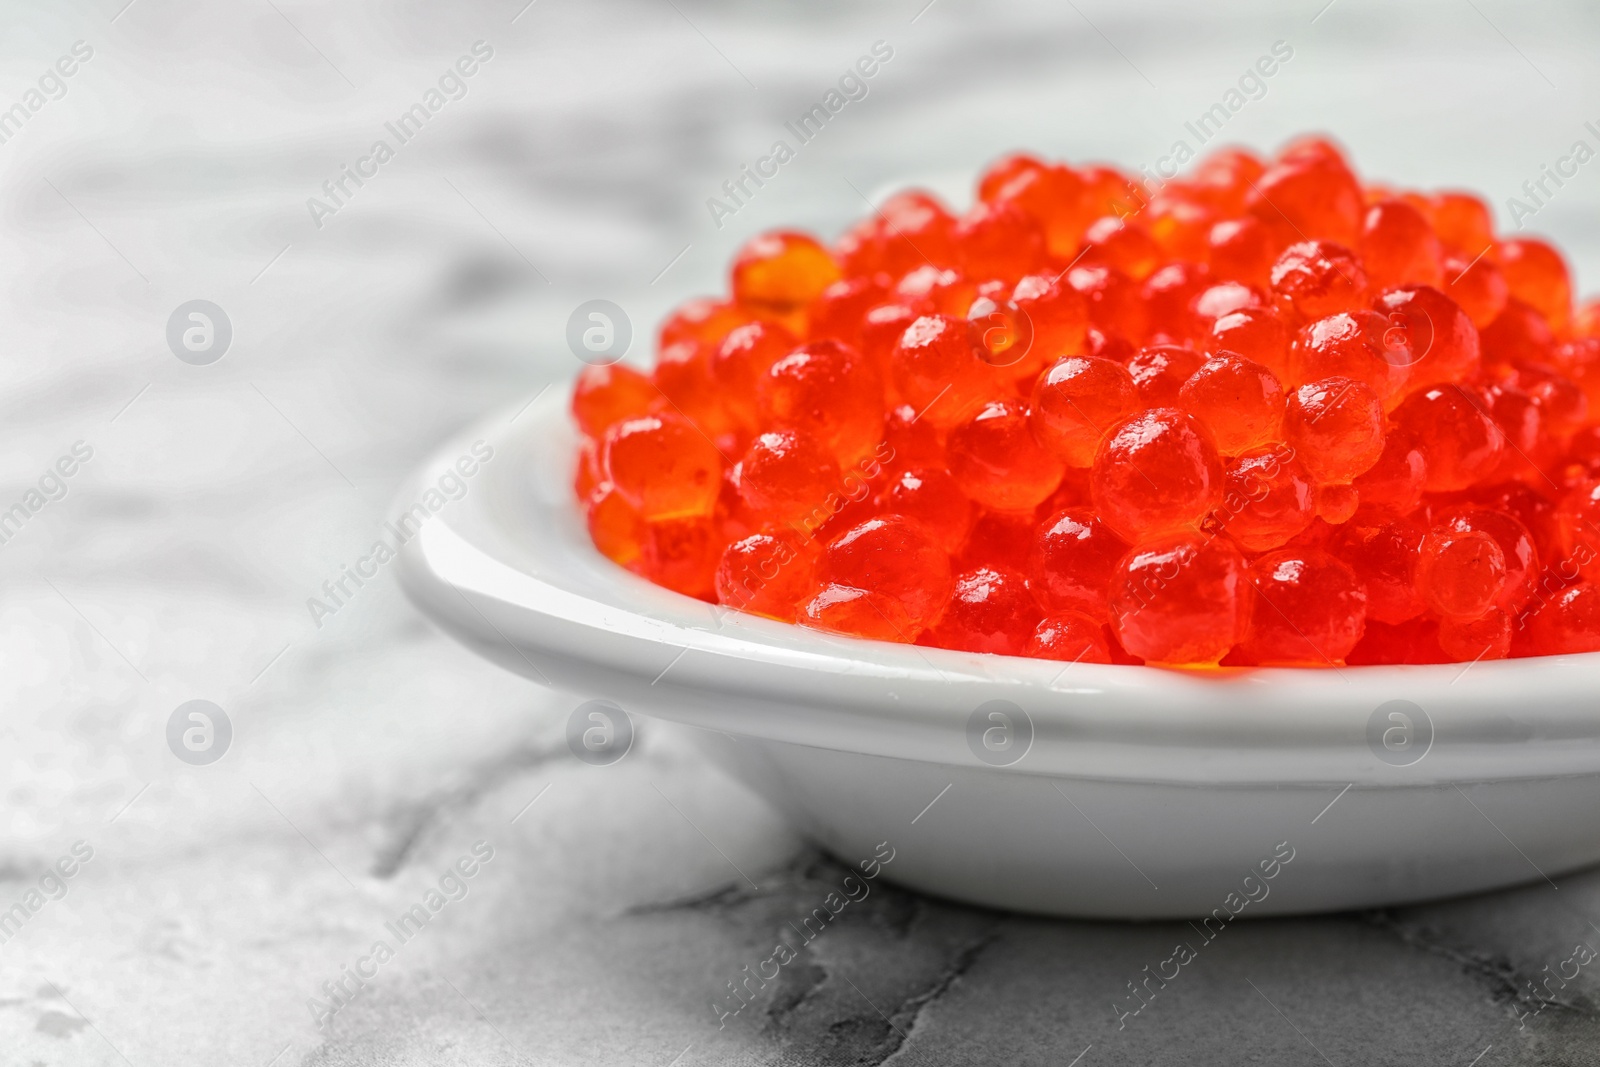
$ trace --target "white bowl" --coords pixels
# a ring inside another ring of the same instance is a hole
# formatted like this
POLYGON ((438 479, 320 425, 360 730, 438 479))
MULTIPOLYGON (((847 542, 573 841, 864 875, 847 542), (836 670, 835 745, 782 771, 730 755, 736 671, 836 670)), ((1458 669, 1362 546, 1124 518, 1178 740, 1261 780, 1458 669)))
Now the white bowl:
POLYGON ((476 439, 495 448, 462 499, 447 504, 401 552, 401 577, 414 602, 459 639, 507 669, 693 729, 707 753, 775 804, 805 832, 849 862, 870 855, 881 841, 896 850, 883 875, 906 886, 977 904, 1055 915, 1136 918, 1303 912, 1394 904, 1539 880, 1600 861, 1600 657, 1584 655, 1458 665, 1185 672, 971 654, 836 637, 718 608, 664 590, 612 564, 592 547, 570 489, 577 432, 568 423, 563 385, 523 409, 509 408, 446 447, 400 496, 408 507, 476 439), (992 700, 1011 721, 988 718, 992 700))

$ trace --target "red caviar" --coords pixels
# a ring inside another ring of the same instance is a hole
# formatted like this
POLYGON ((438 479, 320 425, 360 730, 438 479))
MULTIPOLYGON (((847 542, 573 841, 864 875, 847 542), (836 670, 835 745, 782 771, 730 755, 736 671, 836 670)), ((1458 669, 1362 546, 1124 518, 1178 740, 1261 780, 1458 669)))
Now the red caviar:
POLYGON ((1497 235, 1488 203, 1470 194, 1363 185, 1336 144, 1308 137, 1267 158, 1223 148, 1156 188, 1116 169, 1010 155, 983 173, 973 208, 955 212, 924 191, 897 194, 830 246, 796 230, 758 234, 733 261, 728 297, 689 299, 661 323, 655 367, 591 366, 578 376, 570 406, 582 438, 573 482, 595 546, 610 559, 680 593, 832 633, 982 653, 1193 668, 1440 662, 1600 651, 1600 301, 1575 301, 1571 270, 1555 246, 1531 236, 1497 235))

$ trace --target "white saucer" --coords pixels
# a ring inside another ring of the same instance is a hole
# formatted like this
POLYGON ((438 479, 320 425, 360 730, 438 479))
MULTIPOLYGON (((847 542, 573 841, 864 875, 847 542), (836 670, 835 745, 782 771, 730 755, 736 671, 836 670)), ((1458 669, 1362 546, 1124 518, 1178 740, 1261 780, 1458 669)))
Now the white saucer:
POLYGON ((476 439, 492 445, 495 455, 401 552, 401 579, 415 603, 456 637, 507 669, 693 729, 706 751, 779 807, 802 829, 846 859, 869 855, 884 840, 897 851, 883 875, 908 886, 969 902, 1047 914, 1132 918, 1307 912, 1400 903, 1558 876, 1600 858, 1600 654, 1433 666, 1242 670, 1204 674, 979 655, 836 637, 706 605, 655 586, 607 561, 592 547, 570 489, 576 436, 566 413, 566 385, 557 385, 524 409, 517 404, 445 446, 400 494, 407 507, 476 439), (1264 882, 1259 863, 1293 852, 1264 882))

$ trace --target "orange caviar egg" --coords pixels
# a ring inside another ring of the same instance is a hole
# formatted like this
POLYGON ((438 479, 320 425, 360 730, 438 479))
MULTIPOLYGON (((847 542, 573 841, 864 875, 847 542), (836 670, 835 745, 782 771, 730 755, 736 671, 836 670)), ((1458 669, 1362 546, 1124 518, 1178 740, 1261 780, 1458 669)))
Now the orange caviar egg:
POLYGON ((892 296, 895 301, 915 308, 924 313, 940 313, 964 318, 977 294, 977 284, 960 270, 935 267, 929 263, 906 273, 895 287, 892 296))
POLYGON ((1503 273, 1495 263, 1486 257, 1471 259, 1458 255, 1449 255, 1444 260, 1444 282, 1441 288, 1467 313, 1475 327, 1482 329, 1490 325, 1501 314, 1511 294, 1503 273))
POLYGON ((1419 523, 1402 520, 1378 526, 1360 526, 1352 524, 1341 527, 1329 542, 1328 550, 1363 578, 1367 601, 1367 616, 1386 624, 1398 624, 1422 615, 1427 606, 1416 584, 1417 550, 1426 531, 1419 523))
POLYGON ((1259 602, 1253 608, 1243 646, 1244 654, 1261 665, 1340 665, 1360 639, 1366 626, 1367 596, 1364 584, 1350 567, 1322 550, 1281 549, 1258 558, 1249 567, 1249 579, 1259 602))
POLYGON ((1064 464, 1040 445, 1029 428, 1028 408, 1021 401, 999 400, 986 403, 969 421, 951 431, 947 446, 951 473, 967 496, 988 508, 1001 511, 1030 511, 1053 493, 1063 477, 1064 464))
POLYGON ((1496 470, 1507 450, 1505 434, 1481 405, 1456 384, 1428 389, 1414 394, 1393 412, 1393 425, 1410 433, 1423 455, 1426 474, 1425 489, 1431 493, 1465 489, 1496 470))
POLYGON ((1316 486, 1315 503, 1317 517, 1330 526, 1339 526, 1349 521, 1359 508, 1360 500, 1358 491, 1348 484, 1324 483, 1316 486))
POLYGON ((1074 265, 1066 274, 1068 285, 1083 297, 1087 306, 1091 326, 1135 344, 1145 336, 1148 313, 1138 283, 1114 267, 1074 265))
POLYGON ((1503 551, 1495 539, 1486 532, 1439 526, 1429 531, 1420 548, 1417 575, 1419 588, 1430 607, 1442 617, 1476 618, 1492 607, 1500 596, 1506 582, 1506 563, 1503 551))
POLYGON ((1205 341, 1206 351, 1214 355, 1231 354, 1250 360, 1268 369, 1283 382, 1290 376, 1288 358, 1290 334, 1281 317, 1271 309, 1246 307, 1221 315, 1212 324, 1209 337, 1205 341))
POLYGON ((1014 156, 999 162, 979 180, 979 196, 983 201, 1012 203, 1039 224, 1044 230, 1046 249, 1052 255, 1071 257, 1075 253, 1084 229, 1084 181, 1068 167, 1048 165, 1030 157, 1014 156))
POLYGON ((826 248, 808 235, 794 231, 775 231, 755 237, 742 248, 736 257, 731 271, 731 291, 737 303, 751 308, 780 313, 803 309, 840 277, 839 268, 826 248))
POLYGON ((1203 327, 1195 337, 1202 337, 1211 331, 1217 319, 1239 310, 1266 307, 1267 301, 1257 289, 1242 282, 1225 281, 1213 284, 1196 295, 1191 303, 1191 310, 1197 325, 1203 327))
POLYGON ((1550 655, 1600 651, 1600 587, 1584 581, 1562 590, 1537 608, 1529 617, 1526 640, 1521 653, 1527 655, 1550 655))
POLYGON ((1591 299, 1583 303, 1575 313, 1572 326, 1574 335, 1581 338, 1590 338, 1600 336, 1600 300, 1591 299))
POLYGON ((1034 595, 1044 604, 1056 610, 1074 610, 1099 616, 1105 613, 1111 572, 1130 547, 1094 515, 1092 507, 1079 506, 1057 512, 1039 526, 1031 550, 1028 570, 1034 595))
POLYGON ((1381 346, 1385 359, 1404 366, 1406 390, 1415 390, 1430 385, 1463 379, 1478 373, 1482 366, 1479 332, 1465 311, 1446 294, 1428 286, 1403 286, 1384 292, 1373 305, 1387 323, 1381 346))
POLYGON ((970 277, 978 279, 999 278, 1011 283, 1034 271, 1045 262, 1046 238, 1040 225, 1018 207, 1008 202, 980 203, 958 221, 953 232, 963 270, 970 277))
POLYGON ((618 493, 646 520, 709 515, 716 502, 721 483, 722 457, 700 429, 679 416, 664 414, 626 420, 607 429, 603 443, 603 467, 607 477, 618 493))
POLYGON ((625 419, 644 415, 660 394, 649 378, 625 364, 587 366, 580 374, 574 386, 571 409, 580 429, 590 437, 599 437, 611 426, 625 419))
POLYGON ((1088 321, 1088 307, 1085 297, 1061 278, 1052 274, 1033 274, 1020 278, 1012 292, 1012 306, 1028 320, 1031 343, 1025 362, 1018 364, 1018 373, 1029 371, 1035 374, 1056 359, 1081 352, 1085 344, 1088 321))
POLYGON ((1441 242, 1448 248, 1472 258, 1489 247, 1493 239, 1492 213, 1484 199, 1469 193, 1448 191, 1437 193, 1428 200, 1428 208, 1433 226, 1441 242))
POLYGON ((938 647, 1020 656, 1025 652, 1042 614, 1029 591, 1024 576, 1011 570, 980 566, 955 577, 950 601, 938 623, 926 632, 922 642, 938 647))
POLYGON ((882 512, 896 514, 918 524, 948 551, 954 552, 964 544, 975 521, 975 507, 948 471, 935 467, 912 467, 899 472, 877 496, 876 505, 882 512))
POLYGON ((1208 233, 1209 262, 1213 276, 1263 287, 1270 285, 1271 269, 1277 257, 1277 249, 1270 228, 1258 219, 1247 216, 1242 218, 1221 221, 1214 224, 1208 233))
POLYGON ((608 558, 624 566, 630 566, 642 556, 645 528, 637 510, 623 498, 609 482, 602 482, 591 490, 587 500, 586 517, 589 531, 596 548, 608 558))
POLYGON ((868 276, 880 272, 898 276, 929 262, 946 267, 955 265, 957 257, 953 238, 954 218, 936 197, 923 191, 913 190, 893 195, 871 216, 846 234, 836 248, 837 259, 845 274, 852 277, 868 276))
POLYGON ((1471 662, 1502 659, 1509 655, 1514 631, 1512 617, 1498 608, 1492 608, 1481 617, 1474 619, 1445 618, 1440 621, 1438 639, 1442 651, 1454 660, 1471 662))
POLYGON ((1072 356, 1057 361, 1036 381, 1030 402, 1030 424, 1036 440, 1067 466, 1085 469, 1091 465, 1100 440, 1111 426, 1141 407, 1139 392, 1127 369, 1114 361, 1086 356, 1072 356))
POLYGON ((1246 564, 1238 549, 1225 538, 1206 538, 1188 533, 1147 542, 1129 553, 1118 565, 1111 579, 1110 612, 1116 634, 1124 649, 1150 663, 1175 666, 1204 666, 1217 664, 1243 636, 1250 613, 1246 564))
POLYGON ((1367 209, 1359 246, 1361 261, 1373 289, 1378 290, 1409 283, 1438 287, 1442 281, 1442 248, 1429 220, 1415 207, 1401 200, 1390 199, 1377 202, 1367 209))
POLYGON ((1157 245, 1159 253, 1163 258, 1205 262, 1210 255, 1209 237, 1218 212, 1198 198, 1173 189, 1169 195, 1157 195, 1146 209, 1146 228, 1157 245))
POLYGON ((808 434, 792 430, 776 430, 757 435, 738 464, 738 492, 754 513, 785 523, 801 519, 814 510, 820 510, 829 494, 837 491, 841 484, 839 469, 830 452, 808 434))
POLYGON ((678 516, 646 522, 642 552, 638 564, 642 573, 652 581, 690 597, 703 600, 714 600, 714 576, 719 556, 718 545, 713 522, 706 516, 678 516))
POLYGON ((883 386, 878 371, 856 352, 832 339, 807 343, 770 365, 756 383, 756 405, 765 426, 801 429, 835 455, 841 465, 847 466, 871 450, 883 437, 883 386))
POLYGON ((1196 264, 1177 262, 1161 267, 1145 280, 1142 291, 1146 307, 1145 326, 1151 340, 1185 341, 1201 335, 1208 325, 1194 310, 1195 301, 1208 287, 1211 281, 1207 268, 1196 264))
POLYGON ((749 320, 749 316, 741 312, 732 302, 707 298, 695 298, 684 303, 664 320, 658 332, 658 350, 664 350, 677 343, 687 341, 710 345, 718 345, 731 330, 749 320))
POLYGON ((817 569, 820 583, 864 590, 894 600, 903 611, 906 626, 913 631, 908 640, 932 623, 944 609, 953 584, 948 554, 920 527, 899 516, 886 516, 867 521, 841 534, 823 550, 817 569))
POLYGON ((1039 622, 1028 642, 1025 654, 1034 657, 1068 662, 1111 663, 1112 659, 1104 631, 1104 626, 1083 613, 1068 611, 1047 616, 1039 622))
POLYGON ((983 362, 1000 371, 1007 377, 1031 381, 1037 373, 1041 355, 1034 354, 1033 320, 1010 300, 996 300, 993 296, 983 295, 973 301, 967 315, 975 351, 983 362))
POLYGON ((787 532, 765 532, 751 535, 728 545, 721 557, 714 577, 717 602, 731 607, 785 621, 794 621, 799 604, 809 596, 817 548, 814 543, 787 532))
POLYGON ((756 405, 757 384, 777 361, 797 347, 795 337, 779 324, 763 321, 757 321, 735 328, 722 341, 711 360, 711 368, 714 379, 721 388, 729 406, 737 408, 746 421, 754 422, 757 414, 756 405))
POLYGON ((1359 186, 1347 167, 1337 158, 1317 158, 1285 159, 1267 169, 1255 183, 1247 204, 1250 213, 1277 232, 1314 240, 1324 240, 1352 247, 1358 239, 1363 215, 1363 200, 1359 186))
POLYGON ((1280 432, 1284 406, 1284 393, 1277 379, 1267 368, 1240 357, 1225 354, 1208 359, 1179 389, 1178 404, 1201 419, 1211 432, 1220 454, 1235 455, 1275 437, 1280 432))
POLYGON ((1276 260, 1271 271, 1272 290, 1285 313, 1305 322, 1359 308, 1364 304, 1368 286, 1367 274, 1359 259, 1347 247, 1327 241, 1304 241, 1291 246, 1276 260))
POLYGON ((1558 334, 1565 331, 1571 316, 1572 298, 1568 269, 1560 253, 1543 241, 1528 238, 1507 240, 1499 243, 1491 254, 1504 274, 1511 296, 1535 308, 1558 334))
POLYGON ((689 420, 714 441, 732 431, 737 421, 736 412, 724 405, 712 368, 711 351, 705 344, 692 341, 682 341, 666 347, 659 353, 652 377, 653 385, 659 395, 658 402, 653 406, 679 415, 689 420))
POLYGON ((1310 475, 1285 444, 1272 444, 1250 450, 1228 460, 1222 504, 1210 517, 1245 551, 1260 552, 1279 547, 1306 529, 1317 516, 1316 487, 1310 475))
POLYGON ((1369 517, 1386 521, 1411 513, 1420 501, 1426 484, 1426 464, 1423 452, 1409 433, 1392 428, 1384 440, 1383 449, 1375 463, 1351 483, 1358 494, 1360 506, 1369 517))
POLYGON ((882 304, 889 294, 882 274, 865 277, 850 277, 834 282, 821 292, 807 310, 807 323, 810 340, 834 340, 856 349, 861 347, 864 335, 863 318, 868 311, 882 304))
POLYGON ((1291 380, 1300 383, 1338 376, 1364 382, 1388 407, 1397 402, 1409 380, 1411 367, 1416 361, 1409 337, 1403 330, 1395 328, 1385 316, 1375 311, 1359 310, 1334 314, 1311 323, 1302 329, 1291 349, 1291 380))
POLYGON ((1175 408, 1153 408, 1127 418, 1111 428, 1096 452, 1091 475, 1094 502, 1107 526, 1127 541, 1136 542, 1192 526, 1200 521, 1221 498, 1223 477, 1222 463, 1210 434, 1196 418, 1175 408))
POLYGON ((936 427, 947 428, 960 422, 982 401, 988 379, 987 366, 978 355, 966 322, 948 315, 936 314, 919 317, 905 329, 891 356, 892 379, 899 396, 936 427))
POLYGON ((1127 361, 1127 368, 1145 407, 1162 407, 1179 406, 1179 390, 1202 366, 1205 358, 1199 353, 1181 345, 1159 344, 1143 347, 1127 361))
POLYGON ((1465 506, 1452 509, 1436 518, 1435 530, 1445 530, 1460 534, 1474 532, 1488 534, 1500 548, 1504 571, 1500 592, 1494 601, 1498 606, 1513 611, 1520 609, 1532 597, 1539 574, 1539 554, 1531 533, 1519 519, 1508 512, 1486 507, 1465 506))
POLYGON ((1116 268, 1133 279, 1147 278, 1161 262, 1162 249, 1141 225, 1113 216, 1105 216, 1090 225, 1083 238, 1087 247, 1080 262, 1090 265, 1103 265, 1116 268))
POLYGON ((803 624, 824 631, 884 641, 911 642, 920 631, 902 603, 892 596, 871 590, 829 583, 821 587, 803 607, 799 619, 803 624))
POLYGON ((1319 482, 1347 483, 1370 469, 1382 454, 1385 430, 1384 414, 1378 395, 1365 383, 1342 377, 1329 377, 1300 386, 1289 395, 1286 407, 1285 438, 1301 462, 1319 482))

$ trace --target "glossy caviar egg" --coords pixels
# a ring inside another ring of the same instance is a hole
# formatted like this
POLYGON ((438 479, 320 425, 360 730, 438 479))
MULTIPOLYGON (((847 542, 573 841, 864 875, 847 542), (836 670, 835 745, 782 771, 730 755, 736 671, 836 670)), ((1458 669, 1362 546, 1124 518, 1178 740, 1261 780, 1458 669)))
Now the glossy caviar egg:
POLYGON ((1371 205, 1365 215, 1359 248, 1362 264, 1374 289, 1380 290, 1409 283, 1439 287, 1443 277, 1443 249, 1430 221, 1419 209, 1399 199, 1386 199, 1371 205))
POLYGON ((751 535, 729 545, 721 556, 715 576, 716 599, 724 605, 785 621, 793 621, 798 607, 810 591, 818 546, 791 531, 775 530, 751 535))
POLYGON ((776 231, 756 237, 741 249, 732 267, 731 286, 735 301, 753 308, 782 312, 791 311, 809 304, 840 276, 839 268, 828 251, 811 236, 794 231, 776 231))
POLYGON ((1054 610, 1074 610, 1096 616, 1103 616, 1107 608, 1110 577, 1118 561, 1126 554, 1129 546, 1094 515, 1092 507, 1080 506, 1058 511, 1038 526, 1030 551, 1029 572, 1033 593, 1041 603, 1054 610))
POLYGON ((1423 454, 1426 473, 1425 489, 1432 492, 1461 490, 1492 474, 1500 463, 1506 450, 1505 435, 1478 401, 1456 384, 1416 392, 1393 413, 1394 426, 1409 432, 1423 454))
POLYGON ((1040 445, 1029 427, 1029 412, 1021 400, 987 402, 968 422, 952 430, 947 443, 950 471, 965 495, 992 510, 1019 511, 1035 508, 1053 493, 1064 475, 1064 464, 1040 445))
POLYGON ((1217 664, 1244 635, 1249 615, 1247 567, 1241 553, 1225 538, 1211 538, 1190 534, 1177 534, 1147 542, 1127 555, 1117 566, 1111 581, 1110 606, 1112 624, 1124 649, 1150 663, 1177 666, 1204 666, 1217 664))
POLYGON ((1281 316, 1268 308, 1242 308, 1219 317, 1213 322, 1209 336, 1204 342, 1206 351, 1214 355, 1233 354, 1261 365, 1272 371, 1282 382, 1288 380, 1290 369, 1288 359, 1290 336, 1281 316))
POLYGON ((1044 263, 1046 252, 1046 237, 1038 222, 1015 205, 1008 202, 980 203, 957 222, 953 233, 964 272, 976 279, 1002 279, 1012 284, 1044 263))
POLYGON ((754 513, 782 523, 800 519, 813 510, 822 508, 829 494, 837 491, 841 484, 840 471, 831 453, 807 433, 793 430, 776 430, 757 435, 738 464, 738 491, 754 513))
POLYGON ((1542 240, 1528 238, 1502 241, 1491 253, 1505 276, 1511 296, 1535 308, 1558 334, 1567 328, 1572 309, 1572 298, 1568 270, 1561 254, 1542 240))
POLYGON ((1280 443, 1258 447, 1227 461, 1222 505, 1209 517, 1245 551, 1258 552, 1279 547, 1307 528, 1316 516, 1316 486, 1311 476, 1287 446, 1280 443))
POLYGON ((1454 529, 1448 526, 1436 526, 1424 538, 1419 551, 1417 578, 1419 588, 1431 608, 1442 617, 1476 618, 1494 606, 1506 584, 1507 570, 1503 551, 1492 536, 1483 531, 1454 529))
POLYGON ((1336 159, 1313 159, 1284 160, 1268 168, 1254 184, 1248 203, 1249 212, 1273 230, 1293 238, 1323 240, 1353 246, 1359 237, 1364 212, 1360 187, 1343 162, 1336 159))
POLYGON ((1062 660, 1069 662, 1108 663, 1112 661, 1103 625, 1084 613, 1068 611, 1047 616, 1039 622, 1025 649, 1027 655, 1039 658, 1062 660))
POLYGON ((626 420, 607 429, 604 439, 603 465, 608 479, 622 497, 646 520, 710 514, 721 486, 722 456, 703 432, 681 417, 665 414, 626 420))
POLYGON ((1411 365, 1416 362, 1407 333, 1392 326, 1389 319, 1376 311, 1364 310, 1342 312, 1308 323, 1295 339, 1291 352, 1291 380, 1298 384, 1333 377, 1342 377, 1362 382, 1372 389, 1387 409, 1398 403, 1409 380, 1411 365))
POLYGON ((1025 576, 1015 571, 989 567, 980 567, 956 576, 950 601, 939 621, 924 634, 924 642, 939 647, 1012 655, 1024 655, 1042 613, 1028 590, 1025 576))
POLYGON ((1166 407, 1179 406, 1179 390, 1203 365, 1205 358, 1198 352, 1185 346, 1170 344, 1157 344, 1143 347, 1129 359, 1126 365, 1145 407, 1166 407))
POLYGON ((1335 665, 1342 663, 1364 633, 1367 597, 1364 584, 1350 567, 1322 550, 1281 549, 1262 556, 1250 565, 1249 578, 1257 599, 1243 645, 1245 654, 1263 665, 1335 665))
POLYGON ((887 516, 867 521, 837 537, 823 550, 818 566, 818 578, 821 584, 857 588, 889 598, 899 604, 910 629, 919 633, 936 619, 948 601, 952 580, 948 554, 922 528, 898 516, 887 516))
POLYGON ((757 321, 735 328, 721 342, 711 360, 712 374, 723 393, 725 403, 739 414, 744 421, 754 424, 758 420, 757 387, 773 365, 796 348, 796 338, 779 324, 763 321, 757 321))
POLYGON ((647 376, 623 364, 587 366, 575 383, 571 405, 574 417, 582 431, 591 437, 599 437, 613 425, 625 419, 645 415, 660 395, 647 376))
POLYGON ((975 521, 975 507, 948 471, 937 467, 908 467, 891 478, 887 486, 878 493, 876 503, 881 512, 899 515, 918 524, 948 551, 955 552, 964 543, 975 521))
POLYGON ((757 380, 755 391, 758 413, 766 426, 802 430, 831 451, 840 464, 846 467, 867 453, 882 439, 884 416, 883 385, 879 372, 856 351, 834 340, 807 343, 774 362, 757 380))
POLYGON ((982 402, 989 379, 988 368, 977 353, 967 322, 947 315, 936 314, 919 317, 904 330, 891 356, 892 380, 899 396, 936 427, 946 428, 961 422, 982 402))
POLYGON ((1329 551, 1347 564, 1362 581, 1366 592, 1368 617, 1386 624, 1398 624, 1421 615, 1427 607, 1416 581, 1418 548, 1427 530, 1421 523, 1406 519, 1377 526, 1347 525, 1340 528, 1328 544, 1329 551))
POLYGON ((1226 354, 1208 359, 1181 387, 1177 397, 1179 405, 1201 419, 1211 432, 1222 455, 1235 455, 1275 438, 1280 433, 1284 407, 1284 393, 1278 379, 1265 367, 1240 357, 1226 354))
POLYGON ((1056 362, 1036 381, 1030 403, 1029 423, 1038 442, 1069 467, 1090 467, 1100 440, 1111 427, 1141 407, 1140 393, 1127 369, 1115 361, 1086 356, 1070 356, 1056 362))
POLYGON ((1385 433, 1383 409, 1376 393, 1364 383, 1343 377, 1331 377, 1303 385, 1290 394, 1286 407, 1285 430, 1287 443, 1294 449, 1297 457, 1319 482, 1347 483, 1369 470, 1382 454, 1385 433))
POLYGON ((1094 501, 1102 519, 1117 534, 1132 543, 1196 525, 1222 497, 1223 465, 1208 431, 1196 418, 1176 408, 1152 408, 1123 420, 1109 431, 1098 448, 1091 474, 1094 501))
POLYGON ((1368 279, 1360 260, 1346 247, 1326 241, 1306 241, 1290 246, 1274 264, 1271 273, 1272 289, 1283 309, 1303 321, 1310 321, 1361 307, 1365 301, 1368 279))

